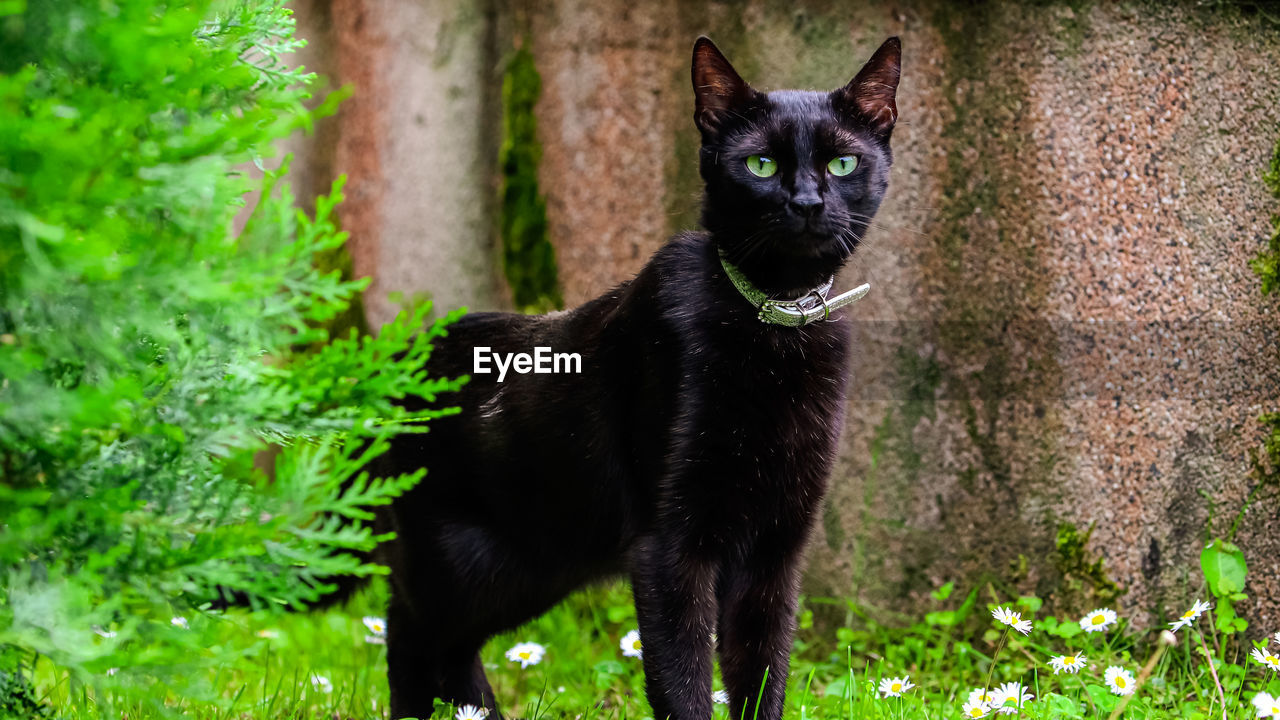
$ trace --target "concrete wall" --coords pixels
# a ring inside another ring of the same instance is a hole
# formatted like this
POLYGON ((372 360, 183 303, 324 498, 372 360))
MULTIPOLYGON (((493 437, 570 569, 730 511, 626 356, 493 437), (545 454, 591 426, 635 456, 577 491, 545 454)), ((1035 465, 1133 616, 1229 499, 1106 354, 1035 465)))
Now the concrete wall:
POLYGON ((389 293, 430 296, 441 310, 462 306, 487 308, 502 304, 505 289, 493 267, 498 260, 491 226, 495 209, 497 101, 500 73, 494 61, 495 11, 485 2, 466 0, 294 0, 299 35, 310 41, 301 62, 322 76, 321 88, 332 90, 349 85, 354 91, 335 117, 318 123, 315 136, 300 139, 295 147, 306 191, 321 192, 337 172, 348 176, 340 218, 351 239, 348 246, 357 275, 374 278, 364 301, 371 326, 377 327, 393 317, 400 307, 388 298, 389 293))
MULTIPOLYGON (((699 192, 688 63, 693 37, 708 33, 756 87, 831 88, 846 82, 886 35, 903 36, 904 60, 891 190, 873 231, 840 282, 872 282, 872 295, 855 307, 858 344, 845 440, 823 529, 813 544, 808 582, 811 594, 852 594, 885 616, 926 605, 928 591, 947 581, 991 581, 1001 594, 1036 593, 1063 608, 1114 599, 1141 614, 1177 609, 1200 590, 1195 561, 1207 533, 1224 533, 1253 485, 1250 455, 1262 442, 1256 416, 1280 405, 1276 301, 1264 299, 1246 261, 1262 248, 1276 205, 1259 178, 1280 131, 1280 29, 1226 6, 1086 3, 867 3, 855 9, 819 0, 726 2, 565 0, 491 9, 462 0, 336 0, 299 17, 329 17, 329 74, 358 88, 339 118, 332 169, 354 177, 344 214, 357 269, 377 278, 368 300, 374 322, 388 318, 385 290, 425 290, 448 306, 504 307, 493 206, 497 77, 505 54, 527 34, 544 84, 537 112, 543 155, 540 178, 567 305, 578 304, 633 274, 672 231, 696 224, 699 192), (1094 527, 1082 552, 1070 539, 1094 527)), ((1273 625, 1280 613, 1280 510, 1272 500, 1246 513, 1237 536, 1251 564, 1249 614, 1273 625)))

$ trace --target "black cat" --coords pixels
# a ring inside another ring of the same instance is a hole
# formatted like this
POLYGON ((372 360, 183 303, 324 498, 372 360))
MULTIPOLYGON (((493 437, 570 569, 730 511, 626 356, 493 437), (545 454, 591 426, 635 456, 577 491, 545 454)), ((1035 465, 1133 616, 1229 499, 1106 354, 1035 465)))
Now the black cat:
POLYGON ((427 465, 428 478, 380 515, 379 524, 398 533, 381 551, 393 574, 388 643, 392 717, 429 716, 435 698, 496 708, 478 653, 488 637, 526 622, 588 582, 621 574, 630 576, 638 614, 648 695, 656 719, 703 720, 711 716, 712 652, 718 650, 732 717, 738 718, 768 675, 758 717, 776 720, 782 713, 803 549, 822 502, 843 419, 850 329, 832 310, 828 283, 854 250, 887 188, 900 58, 900 41, 890 38, 847 86, 830 93, 797 91, 757 92, 745 83, 708 38, 695 43, 692 70, 705 192, 702 232, 679 233, 632 280, 571 311, 540 316, 476 312, 454 324, 427 364, 433 376, 472 376, 451 402, 463 413, 434 422, 430 434, 402 436, 384 459, 395 472, 427 465), (474 372, 478 346, 487 354, 534 353, 537 347, 581 355, 581 372, 481 374, 474 372))

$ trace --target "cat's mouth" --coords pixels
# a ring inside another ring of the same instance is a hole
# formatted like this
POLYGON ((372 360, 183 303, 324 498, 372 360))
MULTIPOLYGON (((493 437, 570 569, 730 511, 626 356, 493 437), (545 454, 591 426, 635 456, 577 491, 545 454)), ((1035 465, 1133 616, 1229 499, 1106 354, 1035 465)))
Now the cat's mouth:
POLYGON ((792 216, 786 224, 785 231, 796 239, 818 244, 822 244, 832 240, 839 234, 840 228, 828 217, 822 215, 813 217, 800 217, 792 216))
POLYGON ((788 246, 799 256, 816 259, 820 258, 829 259, 835 257, 843 260, 853 253, 857 244, 857 239, 854 233, 837 228, 827 223, 815 224, 810 222, 804 224, 793 232, 788 246))

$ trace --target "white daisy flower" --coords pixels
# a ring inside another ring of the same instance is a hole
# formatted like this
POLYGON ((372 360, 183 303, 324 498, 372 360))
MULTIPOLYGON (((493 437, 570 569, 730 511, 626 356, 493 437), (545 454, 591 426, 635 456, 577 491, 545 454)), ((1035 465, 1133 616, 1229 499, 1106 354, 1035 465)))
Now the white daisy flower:
POLYGON ((642 645, 638 630, 634 629, 624 635, 620 642, 620 647, 624 656, 627 657, 642 658, 642 645))
POLYGON ((1280 644, 1280 632, 1277 632, 1273 637, 1276 642, 1280 644))
POLYGON ((1050 659, 1049 664, 1053 669, 1055 675, 1060 672, 1077 673, 1087 665, 1085 656, 1079 653, 1068 655, 1061 655, 1050 659))
POLYGON ((976 688, 970 692, 966 704, 973 705, 980 705, 988 708, 994 703, 995 697, 995 691, 980 688, 976 688))
POLYGON ((1108 686, 1113 694, 1121 696, 1133 694, 1134 690, 1134 677, 1129 671, 1117 666, 1111 666, 1106 669, 1104 676, 1105 682, 1108 686))
POLYGON ((1271 670, 1280 672, 1280 657, 1266 650, 1254 648, 1251 654, 1254 660, 1263 665, 1270 668, 1271 670))
POLYGON ((712 699, 714 703, 726 705, 729 703, 729 697, 726 690, 717 690, 712 693, 712 699))
POLYGON ((909 676, 883 678, 879 685, 879 691, 883 697, 898 697, 915 686, 909 680, 909 676))
POLYGON ((1086 632, 1103 632, 1109 628, 1117 622, 1117 616, 1115 612, 1107 608, 1101 608, 1090 612, 1079 621, 1081 628, 1086 632))
POLYGON ((1202 613, 1210 608, 1210 604, 1203 601, 1196 601, 1192 608, 1182 615, 1180 619, 1174 622, 1169 624, 1171 630, 1176 631, 1184 627, 1188 627, 1198 619, 1202 613))
POLYGON ((474 705, 464 705, 459 707, 455 715, 456 720, 484 720, 489 713, 488 709, 478 707, 474 705))
POLYGON ((537 643, 529 642, 524 642, 516 645, 504 653, 506 657, 510 662, 519 662, 523 669, 540 662, 545 652, 545 647, 537 643))
POLYGON ((186 618, 180 616, 176 616, 171 619, 171 625, 184 629, 189 629, 189 624, 186 618))
POLYGON ((1006 608, 999 606, 991 611, 991 613, 994 619, 1010 627, 1015 627, 1022 622, 1020 613, 1013 611, 1012 607, 1006 608))
POLYGON ((331 682, 327 677, 319 675, 312 675, 311 682, 313 688, 325 694, 330 694, 333 690, 333 686, 331 682))
POLYGON ((966 702, 962 708, 962 713, 965 718, 984 718, 988 713, 988 708, 985 704, 981 703, 966 702))
POLYGON ((363 616, 363 623, 372 635, 378 637, 385 637, 386 633, 386 622, 384 618, 369 616, 363 616))
POLYGON ((991 611, 993 618, 1002 623, 1025 635, 1029 635, 1032 625, 1031 621, 1022 619, 1019 613, 1014 611, 1010 608, 998 607, 991 611))
POLYGON ((1012 714, 1025 707, 1026 703, 1030 702, 1035 697, 1023 686, 1017 682, 1010 682, 993 691, 994 697, 991 708, 994 712, 1002 714, 1012 714))
POLYGON ((1259 692, 1252 698, 1251 703, 1256 709, 1258 718, 1276 717, 1280 719, 1280 698, 1276 698, 1265 692, 1259 692))

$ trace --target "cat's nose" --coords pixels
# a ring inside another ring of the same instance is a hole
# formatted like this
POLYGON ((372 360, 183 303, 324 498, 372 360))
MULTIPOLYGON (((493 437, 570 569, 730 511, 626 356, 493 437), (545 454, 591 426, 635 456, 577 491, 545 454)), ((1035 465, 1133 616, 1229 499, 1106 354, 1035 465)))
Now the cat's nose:
POLYGON ((794 196, 789 202, 789 206, 792 212, 801 217, 812 218, 823 209, 823 201, 817 194, 807 195, 809 194, 794 196))

